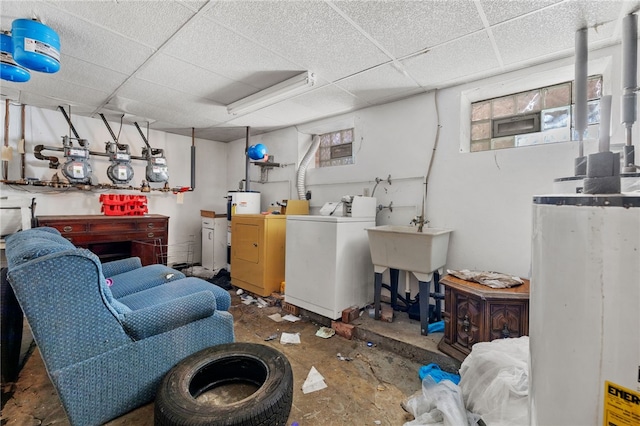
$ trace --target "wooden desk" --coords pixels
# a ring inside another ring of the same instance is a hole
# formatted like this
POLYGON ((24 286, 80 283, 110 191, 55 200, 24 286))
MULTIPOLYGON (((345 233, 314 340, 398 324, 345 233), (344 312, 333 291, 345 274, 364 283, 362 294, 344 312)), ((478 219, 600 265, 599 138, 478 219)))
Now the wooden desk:
POLYGON ((473 345, 478 342, 486 342, 501 338, 516 337, 528 335, 529 327, 529 292, 530 284, 528 280, 524 280, 524 284, 506 289, 496 289, 480 284, 459 279, 448 274, 439 281, 445 286, 445 309, 443 316, 445 323, 445 329, 444 336, 438 346, 441 351, 462 362, 470 352, 473 345))
POLYGON ((37 216, 37 226, 46 226, 56 228, 66 238, 78 247, 87 248, 99 257, 103 262, 135 256, 140 257, 143 265, 161 263, 166 264, 166 253, 168 237, 168 216, 150 214, 139 216, 74 215, 50 216, 37 216))

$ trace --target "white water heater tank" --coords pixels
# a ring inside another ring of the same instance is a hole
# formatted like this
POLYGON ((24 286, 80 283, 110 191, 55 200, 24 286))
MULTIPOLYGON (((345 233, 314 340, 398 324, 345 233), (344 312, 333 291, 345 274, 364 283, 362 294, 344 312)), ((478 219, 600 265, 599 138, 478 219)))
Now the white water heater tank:
POLYGON ((640 276, 640 196, 619 194, 609 195, 574 195, 534 196, 532 244, 532 269, 530 299, 530 363, 529 388, 531 425, 625 425, 640 424, 640 276))

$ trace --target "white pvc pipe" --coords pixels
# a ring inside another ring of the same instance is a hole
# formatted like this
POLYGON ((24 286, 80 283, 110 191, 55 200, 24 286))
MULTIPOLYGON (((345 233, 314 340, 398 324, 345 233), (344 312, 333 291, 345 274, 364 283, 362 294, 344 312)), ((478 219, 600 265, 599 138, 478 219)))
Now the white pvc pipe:
POLYGON ((608 152, 610 149, 610 129, 611 113, 611 109, 612 95, 606 95, 601 98, 600 103, 600 117, 599 140, 599 152, 608 152))
POLYGON ((622 107, 622 122, 627 127, 631 127, 637 118, 636 100, 637 96, 635 91, 638 85, 637 80, 638 52, 637 53, 638 23, 638 15, 630 14, 623 19, 622 40, 622 84, 623 88, 622 107))
MULTIPOLYGON (((582 142, 587 125, 587 79, 588 73, 587 64, 588 56, 587 39, 588 35, 587 30, 588 29, 584 28, 577 31, 575 35, 575 116, 575 128, 578 134, 579 141, 582 142)), ((582 144, 581 142, 579 156, 583 157, 582 144)))

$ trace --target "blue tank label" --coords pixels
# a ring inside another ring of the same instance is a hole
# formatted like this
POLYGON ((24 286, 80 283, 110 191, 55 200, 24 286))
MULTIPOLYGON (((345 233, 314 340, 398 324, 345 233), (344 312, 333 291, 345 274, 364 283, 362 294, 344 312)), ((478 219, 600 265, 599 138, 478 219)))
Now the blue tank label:
POLYGON ((59 50, 52 46, 48 44, 41 41, 25 37, 24 40, 24 50, 30 52, 41 54, 52 58, 59 62, 60 58, 60 54, 59 50))

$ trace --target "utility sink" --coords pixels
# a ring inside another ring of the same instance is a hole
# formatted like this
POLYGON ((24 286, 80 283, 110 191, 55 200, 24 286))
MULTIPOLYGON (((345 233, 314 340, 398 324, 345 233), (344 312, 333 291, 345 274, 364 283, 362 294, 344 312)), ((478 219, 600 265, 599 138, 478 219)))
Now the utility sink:
POLYGON ((426 227, 419 233, 417 227, 393 225, 385 225, 367 229, 368 233, 370 250, 375 272, 383 272, 388 268, 411 271, 420 279, 425 276, 430 279, 431 273, 443 267, 446 263, 447 252, 450 234, 453 230, 426 227))

